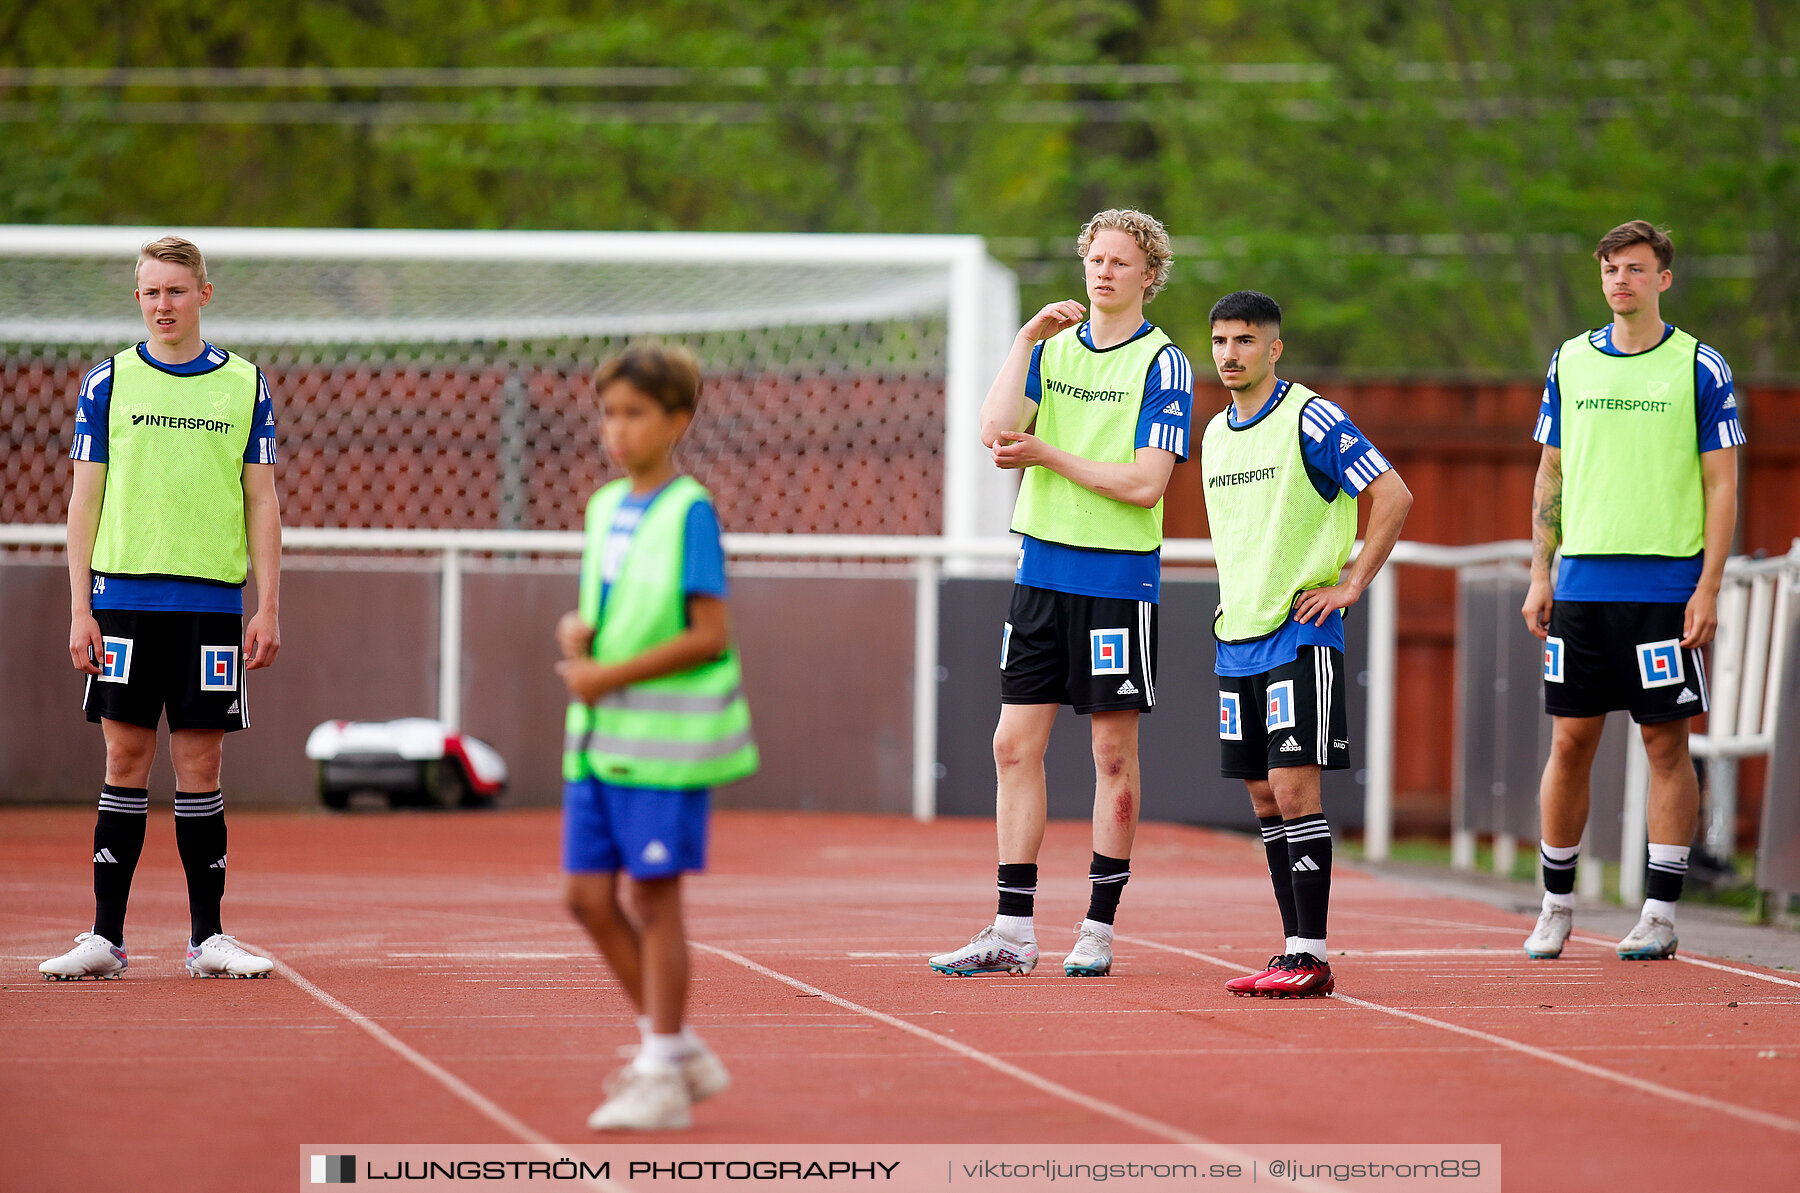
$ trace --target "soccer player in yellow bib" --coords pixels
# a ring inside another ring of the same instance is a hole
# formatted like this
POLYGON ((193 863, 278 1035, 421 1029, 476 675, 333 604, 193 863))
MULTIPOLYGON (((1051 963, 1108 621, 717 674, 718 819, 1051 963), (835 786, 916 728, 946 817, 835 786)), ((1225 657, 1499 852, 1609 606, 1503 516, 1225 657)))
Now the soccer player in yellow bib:
POLYGON ((931 967, 946 975, 1029 974, 1039 959, 1034 922, 1037 858, 1046 822, 1045 750, 1061 703, 1090 718, 1096 778, 1089 908, 1063 966, 1066 976, 1105 976, 1113 965, 1113 919, 1126 882, 1139 808, 1138 716, 1153 709, 1163 495, 1176 461, 1186 458, 1192 403, 1192 371, 1186 357, 1142 312, 1168 278, 1172 256, 1167 232, 1155 218, 1131 209, 1100 211, 1083 227, 1076 246, 1084 264, 1088 307, 1069 299, 1043 307, 1022 327, 983 404, 981 434, 998 468, 1024 470, 1012 528, 1024 536, 1010 613, 1000 643, 1002 709, 993 745, 997 774, 998 899, 997 917, 964 947, 928 959, 931 967))
POLYGON ((1215 621, 1222 774, 1245 780, 1262 835, 1286 943, 1263 970, 1225 983, 1232 994, 1277 997, 1322 996, 1336 988, 1325 951, 1333 852, 1331 830, 1321 802, 1321 771, 1349 766, 1343 666, 1343 611, 1357 602, 1396 544, 1412 498, 1396 471, 1338 405, 1274 373, 1283 349, 1280 306, 1260 291, 1239 291, 1218 300, 1210 314, 1213 359, 1232 401, 1205 427, 1201 456, 1208 516, 1220 580, 1221 602, 1215 621), (1359 498, 1370 502, 1364 549, 1350 565, 1359 498))
POLYGON ((69 648, 72 665, 88 676, 83 708, 105 735, 106 762, 94 837, 95 927, 76 938, 76 948, 39 966, 46 979, 115 978, 128 967, 123 931, 132 878, 145 841, 150 773, 165 712, 175 779, 175 837, 187 881, 191 928, 184 964, 191 977, 265 978, 274 964, 244 948, 220 923, 227 857, 221 764, 224 735, 250 726, 247 672, 272 665, 279 649, 280 512, 275 483, 276 433, 269 387, 257 366, 202 339, 199 316, 213 293, 200 248, 172 235, 144 245, 136 268, 136 296, 149 336, 89 370, 77 402, 67 540, 72 603, 69 648), (242 589, 253 566, 259 607, 244 627, 242 589))
POLYGON ((1545 894, 1539 920, 1523 948, 1536 960, 1558 957, 1570 932, 1578 851, 1588 816, 1590 770, 1609 710, 1628 710, 1639 726, 1649 760, 1647 894, 1638 923, 1616 947, 1621 959, 1663 959, 1677 952, 1675 917, 1698 813, 1699 790, 1688 747, 1688 718, 1708 711, 1702 648, 1716 632, 1717 599, 1736 524, 1738 447, 1744 443, 1729 367, 1719 353, 1662 319, 1659 296, 1672 284, 1673 245, 1664 231, 1637 219, 1608 231, 1595 251, 1612 322, 1564 342, 1552 359, 1534 438, 1543 445, 1534 491, 1532 579, 1522 613, 1531 632, 1544 641, 1544 707, 1553 720, 1552 749, 1540 786, 1541 860, 1545 894))

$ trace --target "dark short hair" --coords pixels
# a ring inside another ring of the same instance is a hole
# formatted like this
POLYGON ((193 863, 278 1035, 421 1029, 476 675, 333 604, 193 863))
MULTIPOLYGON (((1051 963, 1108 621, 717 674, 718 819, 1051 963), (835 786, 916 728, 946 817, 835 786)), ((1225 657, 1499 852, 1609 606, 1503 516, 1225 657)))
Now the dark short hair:
POLYGON ((1649 245, 1658 262, 1659 270, 1668 270, 1671 266, 1674 250, 1672 242, 1666 231, 1644 220, 1638 219, 1626 222, 1612 229, 1601 238, 1594 253, 1595 259, 1604 262, 1615 252, 1639 243, 1649 245))
POLYGON ((633 344, 604 362, 594 375, 595 394, 602 393, 615 382, 624 381, 654 401, 668 413, 695 412, 701 387, 700 367, 693 353, 684 347, 654 343, 633 344))
POLYGON ((1279 328, 1282 320, 1281 308, 1275 300, 1260 291, 1240 290, 1228 294, 1217 301, 1211 309, 1209 320, 1213 325, 1221 321, 1241 321, 1254 326, 1279 328))

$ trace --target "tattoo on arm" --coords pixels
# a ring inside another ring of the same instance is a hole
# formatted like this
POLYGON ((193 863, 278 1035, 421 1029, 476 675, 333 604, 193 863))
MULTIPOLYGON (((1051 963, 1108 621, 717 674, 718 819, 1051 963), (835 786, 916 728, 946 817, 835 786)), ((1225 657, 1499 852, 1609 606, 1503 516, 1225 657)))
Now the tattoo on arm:
POLYGON ((1542 565, 1547 570, 1562 540, 1562 474, 1559 457, 1552 458, 1547 452, 1540 464, 1534 487, 1532 517, 1534 565, 1542 565))

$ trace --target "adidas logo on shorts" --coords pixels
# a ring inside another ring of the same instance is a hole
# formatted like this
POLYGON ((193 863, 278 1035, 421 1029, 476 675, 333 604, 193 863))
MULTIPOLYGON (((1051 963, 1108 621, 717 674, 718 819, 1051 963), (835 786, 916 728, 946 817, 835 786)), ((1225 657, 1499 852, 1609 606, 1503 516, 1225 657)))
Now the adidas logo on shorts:
POLYGON ((666 845, 659 840, 652 840, 644 849, 641 856, 643 863, 650 865, 658 865, 665 864, 670 858, 670 853, 666 845))
POLYGON ((1116 694, 1122 696, 1135 695, 1139 694, 1139 689, 1127 678, 1117 690, 1116 694))
POLYGON ((1302 748, 1295 737, 1290 735, 1286 740, 1283 745, 1279 747, 1278 752, 1285 753, 1298 752, 1302 752, 1302 748))
POLYGON ((1684 687, 1675 702, 1678 704, 1684 704, 1696 701, 1698 698, 1690 688, 1684 687))
POLYGON ((240 701, 234 700, 227 711, 227 715, 238 715, 240 712, 240 701))

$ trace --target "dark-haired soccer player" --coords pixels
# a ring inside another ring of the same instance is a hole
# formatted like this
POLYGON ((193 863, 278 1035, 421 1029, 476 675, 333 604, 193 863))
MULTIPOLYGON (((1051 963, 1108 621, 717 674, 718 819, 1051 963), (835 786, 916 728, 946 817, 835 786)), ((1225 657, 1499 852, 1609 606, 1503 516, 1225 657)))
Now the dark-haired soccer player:
POLYGON ((1553 720, 1553 743, 1540 788, 1544 901, 1537 925, 1523 948, 1533 959, 1557 958, 1571 931, 1576 862, 1588 814, 1590 769, 1608 711, 1626 709, 1639 725, 1649 760, 1647 894, 1638 923, 1616 947, 1621 959, 1664 959, 1676 953, 1675 915, 1698 813, 1698 783, 1689 755, 1687 720, 1709 707, 1701 649, 1716 632, 1718 594, 1736 525, 1738 448, 1744 442, 1729 368, 1720 354, 1662 319, 1658 296, 1672 284, 1673 246, 1666 233, 1642 219, 1609 230, 1595 249, 1611 323, 1567 340, 1552 358, 1534 438, 1544 445, 1534 490, 1532 581, 1522 612, 1530 631, 1544 641, 1544 707, 1553 720), (1560 546, 1563 560, 1553 582, 1550 568, 1560 546))
POLYGON ((1282 354, 1281 309, 1267 294, 1239 290, 1220 299, 1210 313, 1214 362, 1232 401, 1208 423, 1201 442, 1205 500, 1221 585, 1221 603, 1214 622, 1223 775, 1245 780, 1260 825, 1286 943, 1263 971, 1226 982, 1232 994, 1281 997, 1324 996, 1336 987, 1325 952, 1333 844, 1321 800, 1320 771, 1348 767, 1341 610, 1355 604, 1391 553, 1413 498, 1397 473, 1337 405, 1273 372, 1282 354), (1365 547, 1342 579, 1355 537, 1358 497, 1370 501, 1365 547))
POLYGON ((175 835, 187 882, 192 927, 185 963, 191 977, 265 977, 274 965, 223 933, 220 918, 228 855, 220 775, 224 735, 250 725, 245 671, 270 666, 279 650, 278 600, 281 530, 274 478, 276 431, 267 384, 257 366, 202 340, 199 315, 213 293, 199 248, 173 235, 142 246, 135 289, 149 336, 88 372, 77 403, 67 541, 72 603, 69 651, 74 668, 89 675, 83 709, 103 730, 107 758, 94 839, 95 927, 76 937, 76 948, 39 966, 46 979, 118 978, 127 967, 123 929, 132 878, 145 840, 149 776, 156 751, 157 727, 166 710, 176 782, 175 835), (242 592, 250 565, 257 576, 258 610, 244 628, 242 592))
POLYGON ((1033 916, 1039 852, 1046 822, 1045 750, 1061 703, 1090 718, 1096 775, 1090 905, 1063 968, 1067 976, 1105 976, 1113 966, 1113 920, 1126 881, 1139 808, 1138 716, 1153 709, 1163 494, 1176 462, 1186 458, 1192 403, 1192 366, 1165 333, 1144 319, 1143 309, 1167 281, 1172 257, 1168 234, 1159 221, 1137 210, 1113 209, 1097 213, 1083 228, 1077 243, 1091 311, 1072 299, 1046 305, 1022 327, 983 404, 981 433, 997 467, 1025 470, 1012 525, 1024 538, 1009 617, 1001 639, 1001 713, 993 744, 997 775, 998 905, 996 918, 964 947, 928 959, 933 968, 948 975, 1030 973, 1039 959, 1033 916))

